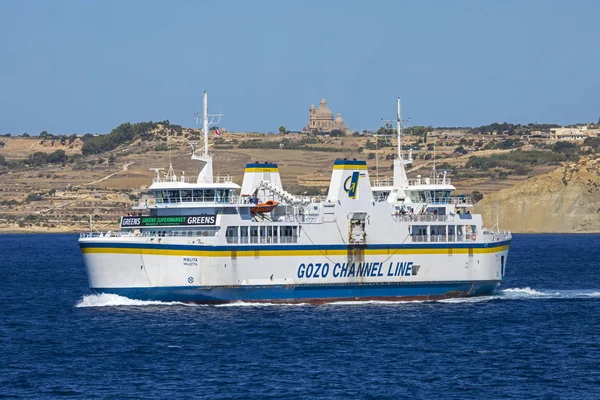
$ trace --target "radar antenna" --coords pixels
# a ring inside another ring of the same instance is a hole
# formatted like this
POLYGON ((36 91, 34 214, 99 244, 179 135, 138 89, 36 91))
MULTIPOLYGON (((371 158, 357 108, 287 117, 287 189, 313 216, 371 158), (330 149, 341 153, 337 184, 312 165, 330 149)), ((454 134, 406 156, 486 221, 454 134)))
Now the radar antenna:
POLYGON ((160 173, 166 168, 152 168, 148 169, 155 172, 155 179, 158 181, 160 181, 160 173))

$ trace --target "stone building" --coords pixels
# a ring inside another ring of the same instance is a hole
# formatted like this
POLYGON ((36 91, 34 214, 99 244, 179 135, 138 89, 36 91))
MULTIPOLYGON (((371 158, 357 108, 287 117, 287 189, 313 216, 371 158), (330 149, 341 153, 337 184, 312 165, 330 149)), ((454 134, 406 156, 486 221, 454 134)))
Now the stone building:
POLYGON ((344 124, 344 120, 339 112, 335 119, 333 117, 333 112, 328 108, 326 98, 321 98, 320 105, 317 109, 313 103, 309 110, 309 120, 308 125, 303 129, 308 132, 318 132, 327 133, 335 130, 339 130, 346 133, 349 131, 348 127, 344 124))

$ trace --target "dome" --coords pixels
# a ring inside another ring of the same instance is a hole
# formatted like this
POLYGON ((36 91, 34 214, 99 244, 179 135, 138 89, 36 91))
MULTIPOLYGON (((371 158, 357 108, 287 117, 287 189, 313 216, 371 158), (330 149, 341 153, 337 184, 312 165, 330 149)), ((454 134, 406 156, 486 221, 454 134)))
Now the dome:
POLYGON ((327 107, 327 103, 325 99, 326 98, 323 98, 320 103, 320 107, 316 110, 316 117, 320 119, 326 119, 333 120, 333 114, 331 110, 327 107))
POLYGON ((339 124, 340 125, 344 123, 344 121, 341 115, 341 113, 338 113, 336 118, 335 120, 336 124, 339 124))

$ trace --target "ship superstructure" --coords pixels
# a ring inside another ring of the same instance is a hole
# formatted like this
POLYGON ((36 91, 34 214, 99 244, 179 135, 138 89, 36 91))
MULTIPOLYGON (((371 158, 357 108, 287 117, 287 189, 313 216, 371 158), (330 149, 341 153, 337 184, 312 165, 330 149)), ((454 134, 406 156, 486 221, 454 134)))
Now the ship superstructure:
POLYGON ((470 213, 471 201, 466 197, 451 197, 453 187, 447 174, 425 178, 407 179, 405 166, 413 160, 402 156, 400 106, 398 101, 398 157, 394 162, 394 176, 392 182, 376 182, 372 187, 366 162, 361 160, 338 159, 334 163, 327 197, 323 199, 296 196, 283 189, 277 163, 247 163, 241 187, 227 177, 214 177, 208 145, 207 93, 204 97, 204 148, 198 156, 193 146, 192 158, 204 162, 197 179, 189 179, 183 174, 177 175, 171 166, 167 172, 157 169, 150 191, 152 198, 135 206, 137 214, 121 218, 121 231, 107 234, 84 233, 79 241, 86 265, 90 286, 96 293, 112 293, 143 300, 171 300, 206 303, 236 301, 272 301, 295 302, 378 299, 428 299, 491 294, 497 287, 504 276, 511 234, 483 230, 481 216, 470 213))

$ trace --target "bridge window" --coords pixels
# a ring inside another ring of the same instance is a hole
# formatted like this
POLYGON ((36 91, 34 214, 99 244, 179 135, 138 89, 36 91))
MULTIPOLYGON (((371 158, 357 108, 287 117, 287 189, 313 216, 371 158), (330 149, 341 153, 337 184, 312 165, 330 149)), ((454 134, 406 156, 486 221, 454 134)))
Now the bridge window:
POLYGON ((192 200, 192 190, 181 190, 181 194, 182 202, 191 202, 192 200))
POLYGON ((199 202, 203 201, 204 191, 202 190, 193 189, 193 201, 195 202, 199 202))
POLYGON ((231 201, 232 193, 233 191, 229 189, 217 189, 216 192, 216 202, 218 203, 222 203, 229 204, 231 201))
POLYGON ((411 201, 414 203, 422 203, 426 202, 426 198, 425 193, 424 191, 411 191, 410 194, 411 201))
POLYGON ((170 203, 178 203, 181 201, 180 198, 180 194, 179 190, 169 190, 167 191, 168 201, 170 203))
POLYGON ((433 190, 431 191, 427 191, 427 202, 433 204, 440 204, 440 203, 444 204, 448 202, 450 197, 450 191, 446 190, 433 190))
POLYGON ((204 201, 209 202, 214 202, 215 200, 215 190, 213 189, 208 189, 204 190, 204 201))
POLYGON ((154 190, 153 193, 155 200, 156 203, 158 204, 162 204, 164 199, 168 197, 167 196, 166 191, 158 190, 154 190))

